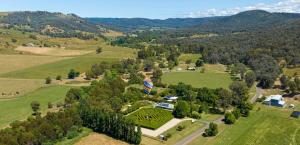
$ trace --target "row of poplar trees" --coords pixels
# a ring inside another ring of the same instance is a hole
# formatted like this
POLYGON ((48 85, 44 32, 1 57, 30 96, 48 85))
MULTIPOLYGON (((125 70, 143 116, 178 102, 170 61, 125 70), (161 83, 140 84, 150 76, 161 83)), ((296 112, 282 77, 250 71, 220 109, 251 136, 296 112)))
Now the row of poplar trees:
POLYGON ((114 138, 126 141, 127 142, 133 144, 140 144, 142 135, 140 127, 136 127, 133 121, 125 118, 123 115, 112 112, 103 111, 102 109, 96 108, 90 108, 86 103, 82 103, 86 101, 81 101, 80 104, 79 109, 80 115, 83 121, 83 126, 93 129, 93 131, 106 134, 114 138))

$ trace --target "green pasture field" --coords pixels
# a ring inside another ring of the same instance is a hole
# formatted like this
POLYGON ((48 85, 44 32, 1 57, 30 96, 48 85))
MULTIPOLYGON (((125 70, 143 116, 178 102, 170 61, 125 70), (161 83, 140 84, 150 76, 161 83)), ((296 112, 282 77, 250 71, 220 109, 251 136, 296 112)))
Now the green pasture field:
POLYGON ((194 63, 200 58, 201 58, 201 54, 181 54, 179 57, 179 61, 181 61, 185 62, 190 59, 191 59, 193 64, 194 63))
POLYGON ((43 56, 25 55, 0 55, 0 74, 8 73, 14 71, 16 71, 28 68, 45 64, 51 63, 62 60, 68 59, 70 57, 61 57, 47 56, 43 56))
POLYGON ((203 87, 212 88, 218 88, 222 87, 227 89, 232 82, 232 80, 229 74, 225 72, 225 69, 223 65, 205 65, 205 72, 203 73, 202 74, 199 70, 195 71, 182 71, 166 73, 162 76, 162 82, 164 83, 171 84, 175 85, 181 82, 192 85, 194 87, 199 88, 203 87))
POLYGON ((128 116, 127 117, 134 120, 136 124, 141 125, 139 126, 147 128, 152 129, 156 129, 163 125, 167 122, 171 120, 173 117, 172 112, 167 110, 156 108, 143 108, 133 113, 128 116))
POLYGON ((25 95, 16 99, 6 100, 0 100, 0 128, 6 127, 7 126, 14 121, 19 120, 23 120, 27 118, 27 117, 31 115, 32 111, 30 104, 33 101, 38 101, 41 105, 41 112, 44 113, 46 112, 48 102, 56 103, 65 101, 64 100, 65 96, 67 92, 71 87, 65 86, 53 86, 49 87, 45 87, 32 92, 25 95))
POLYGON ((82 73, 90 69, 92 65, 96 63, 100 63, 102 61, 107 61, 111 62, 126 58, 133 58, 134 56, 134 50, 128 48, 114 47, 110 47, 108 48, 103 48, 103 52, 100 54, 91 54, 80 56, 73 58, 65 60, 58 61, 53 63, 50 63, 33 67, 8 73, 1 75, 0 76, 0 77, 13 78, 43 79, 49 76, 53 78, 54 78, 58 75, 60 75, 66 78, 67 74, 70 70, 70 69, 74 69, 81 72, 82 73))
POLYGON ((190 145, 196 145, 200 144, 205 145, 300 145, 300 120, 290 117, 292 110, 285 109, 258 105, 248 118, 242 118, 233 125, 220 125, 219 130, 221 132, 218 136, 211 138, 198 137, 197 139, 193 141, 190 145))

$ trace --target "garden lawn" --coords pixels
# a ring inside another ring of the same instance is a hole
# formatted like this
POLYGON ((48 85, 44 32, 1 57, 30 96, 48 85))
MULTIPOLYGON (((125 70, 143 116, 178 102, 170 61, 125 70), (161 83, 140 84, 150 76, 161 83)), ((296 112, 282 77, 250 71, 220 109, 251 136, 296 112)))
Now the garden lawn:
POLYGON ((152 129, 156 129, 163 125, 167 122, 171 120, 173 117, 172 112, 167 110, 156 108, 143 108, 133 113, 128 116, 127 117, 134 120, 136 124, 141 126, 142 127, 152 129))
POLYGON ((202 73, 199 71, 184 71, 165 73, 162 77, 162 82, 164 83, 171 84, 175 85, 181 82, 192 85, 193 87, 200 88, 204 87, 211 88, 220 88, 220 87, 224 88, 228 88, 232 81, 229 74, 225 72, 225 69, 221 66, 223 65, 206 65, 205 67, 205 71, 206 72, 202 73))
POLYGON ((0 128, 6 127, 8 125, 14 121, 18 120, 22 120, 25 119, 32 114, 32 109, 31 111, 30 103, 33 101, 38 101, 41 105, 41 112, 44 113, 47 111, 47 106, 48 102, 56 103, 59 102, 63 102, 66 94, 70 87, 66 86, 50 86, 52 87, 47 87, 39 89, 33 92, 27 94, 21 97, 16 99, 6 100, 0 100, 0 128))
POLYGON ((251 111, 250 117, 246 118, 242 118, 235 124, 230 126, 228 125, 221 125, 219 131, 221 132, 218 136, 213 138, 209 138, 199 137, 189 145, 196 145, 200 144, 205 145, 300 145, 300 119, 295 119, 290 117, 292 110, 287 110, 279 108, 265 106, 259 105, 260 110, 256 108, 252 113, 251 111))

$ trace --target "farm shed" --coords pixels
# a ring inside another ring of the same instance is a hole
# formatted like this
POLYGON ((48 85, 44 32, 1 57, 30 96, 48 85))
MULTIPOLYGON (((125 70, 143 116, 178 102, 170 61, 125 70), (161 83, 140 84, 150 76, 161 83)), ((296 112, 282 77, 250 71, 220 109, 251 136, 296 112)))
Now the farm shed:
POLYGON ((285 103, 285 101, 283 99, 282 95, 272 95, 268 97, 267 97, 264 101, 263 103, 267 105, 280 107, 284 107, 285 103))

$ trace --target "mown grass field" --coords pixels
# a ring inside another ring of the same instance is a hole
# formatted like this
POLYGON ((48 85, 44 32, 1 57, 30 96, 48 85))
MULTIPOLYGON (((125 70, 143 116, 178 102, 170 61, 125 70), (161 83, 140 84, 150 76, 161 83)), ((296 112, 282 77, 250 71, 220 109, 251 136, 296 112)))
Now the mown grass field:
POLYGON ((205 71, 206 72, 202 73, 199 71, 182 71, 166 73, 162 76, 162 79, 163 83, 172 84, 176 85, 180 82, 181 82, 192 85, 194 87, 200 88, 203 87, 214 88, 218 88, 222 87, 227 89, 232 81, 229 74, 225 72, 225 67, 222 65, 205 65, 205 71))
POLYGON ((246 118, 242 118, 235 124, 230 126, 226 125, 222 125, 219 127, 221 132, 217 137, 209 138, 200 137, 193 141, 190 145, 243 145, 300 145, 300 120, 298 119, 291 118, 290 115, 292 111, 284 109, 258 105, 262 109, 258 110, 257 108, 251 113, 250 117, 246 118))
POLYGON ((147 128, 152 129, 156 129, 163 125, 167 122, 171 120, 173 117, 172 112, 167 110, 156 108, 143 108, 133 113, 128 116, 127 117, 134 120, 136 124, 141 125, 139 126, 147 128))
POLYGON ((107 61, 111 62, 113 61, 117 61, 124 58, 130 58, 134 57, 134 50, 128 48, 114 47, 106 47, 108 48, 103 48, 103 52, 100 54, 92 54, 80 56, 73 58, 54 62, 25 69, 11 72, 1 75, 0 76, 0 77, 13 78, 43 79, 49 76, 53 78, 58 75, 62 75, 63 77, 67 77, 67 73, 71 70, 69 69, 74 69, 81 72, 84 72, 90 69, 93 64, 98 63, 102 61, 107 61))
POLYGON ((44 86, 45 80, 24 79, 12 79, 0 78, 0 99, 8 99, 18 97, 27 93, 35 90, 43 86, 44 86))
POLYGON ((56 103, 59 102, 63 102, 66 94, 70 87, 66 86, 50 86, 52 87, 47 87, 39 89, 31 93, 29 93, 21 97, 16 99, 6 100, 0 100, 0 128, 6 127, 8 125, 12 122, 16 120, 21 120, 25 119, 29 116, 31 115, 32 111, 30 105, 31 101, 38 101, 41 105, 41 112, 45 112, 47 110, 47 106, 48 102, 56 103))
POLYGON ((41 65, 58 61, 68 59, 68 57, 61 57, 47 56, 43 56, 25 55, 0 55, 0 74, 8 73, 9 72, 16 71, 24 69, 41 65))

